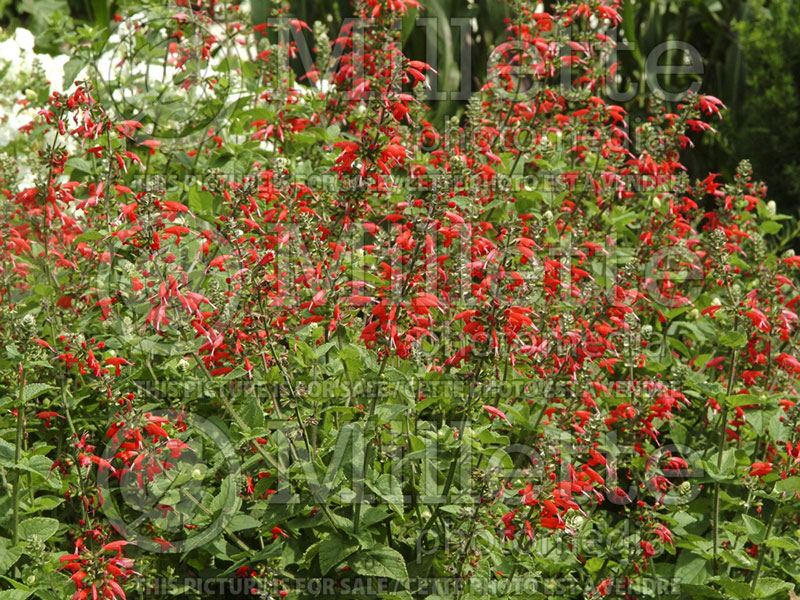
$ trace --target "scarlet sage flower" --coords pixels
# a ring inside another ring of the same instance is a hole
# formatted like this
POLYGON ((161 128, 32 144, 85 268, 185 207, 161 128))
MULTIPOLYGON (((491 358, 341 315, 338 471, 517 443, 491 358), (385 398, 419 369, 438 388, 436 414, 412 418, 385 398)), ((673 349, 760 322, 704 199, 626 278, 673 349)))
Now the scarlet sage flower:
POLYGON ((483 408, 485 410, 491 415, 490 418, 492 420, 495 418, 500 418, 504 420, 510 424, 507 417, 503 412, 496 408, 490 405, 484 405, 483 408))
POLYGON ((439 301, 437 297, 429 293, 424 293, 417 296, 412 300, 412 304, 416 313, 421 314, 429 314, 430 308, 439 306, 439 301))
POLYGON ((124 540, 119 540, 103 545, 101 550, 105 551, 109 551, 116 552, 118 556, 120 555, 123 547, 129 544, 129 542, 124 540))
POLYGON ((445 366, 451 366, 458 367, 458 365, 468 357, 472 349, 472 345, 468 345, 460 349, 452 356, 445 361, 445 366))
POLYGON ((189 211, 188 207, 183 204, 176 201, 165 201, 161 203, 161 207, 167 211, 171 213, 175 213, 179 212, 184 213, 190 212, 189 211))
POLYGON ((752 477, 761 477, 768 474, 772 472, 773 464, 769 462, 756 462, 751 465, 749 475, 752 477))
POLYGON ((767 333, 771 330, 771 326, 769 322, 763 312, 756 308, 745 313, 747 317, 749 317, 754 327, 763 332, 767 333))
POLYGON ((606 596, 611 588, 612 584, 611 579, 604 579, 597 587, 598 592, 602 596, 606 596))
POLYGON ((162 142, 157 140, 145 140, 139 144, 148 148, 151 155, 153 155, 156 153, 156 149, 162 146, 162 142))
POLYGON ((209 269, 214 267, 219 269, 219 271, 226 271, 224 264, 227 260, 231 258, 231 255, 222 255, 215 258, 209 263, 209 269))
POLYGON ((710 95, 698 96, 698 103, 702 111, 708 114, 713 114, 720 115, 720 109, 726 108, 720 99, 710 95))
POLYGON ((375 300, 371 297, 359 295, 352 295, 348 298, 348 302, 352 305, 357 306, 363 306, 372 302, 375 300))
POLYGON ((667 527, 662 524, 657 524, 654 528, 654 532, 659 538, 663 544, 672 544, 672 540, 671 531, 667 527))
POLYGON ((787 371, 790 371, 796 374, 800 374, 800 362, 793 356, 786 353, 781 353, 775 357, 776 362, 787 371))
POLYGON ((37 414, 37 418, 44 419, 44 427, 48 429, 51 425, 51 419, 56 417, 60 418, 64 418, 63 416, 55 412, 51 411, 42 411, 37 414))
POLYGON ((124 365, 130 365, 134 364, 124 358, 118 357, 113 357, 107 358, 104 362, 115 367, 115 375, 118 376, 120 375, 121 371, 120 367, 124 365))

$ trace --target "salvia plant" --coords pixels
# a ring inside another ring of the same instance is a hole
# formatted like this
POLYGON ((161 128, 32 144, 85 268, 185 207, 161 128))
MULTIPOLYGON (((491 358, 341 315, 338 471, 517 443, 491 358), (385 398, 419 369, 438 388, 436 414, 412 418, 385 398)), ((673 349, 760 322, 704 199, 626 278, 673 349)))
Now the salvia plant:
POLYGON ((419 8, 415 0, 355 0, 353 18, 340 25, 301 22, 285 0, 253 21, 243 7, 217 2, 150 3, 114 18, 114 29, 65 31, 64 88, 41 92, 41 78, 15 75, 29 119, 4 146, 0 169, 0 384, 0 575, 5 599, 192 597, 331 598, 786 598, 799 582, 800 516, 797 276, 800 257, 779 253, 782 219, 745 161, 730 182, 714 174, 692 181, 680 157, 725 109, 719 98, 694 94, 668 105, 653 95, 648 119, 634 123, 606 92, 615 81, 614 34, 623 8, 617 0, 551 3, 547 10, 528 0, 509 1, 507 31, 462 116, 433 127, 427 99, 437 66, 403 56, 401 22, 419 8))

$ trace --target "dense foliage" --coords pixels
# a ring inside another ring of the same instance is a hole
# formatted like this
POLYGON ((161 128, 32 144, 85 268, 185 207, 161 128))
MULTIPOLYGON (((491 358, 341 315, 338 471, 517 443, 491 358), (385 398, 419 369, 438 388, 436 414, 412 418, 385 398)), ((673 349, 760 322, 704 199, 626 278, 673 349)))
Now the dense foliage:
MULTIPOLYGON (((510 1, 507 34, 464 115, 434 127, 424 96, 433 67, 403 55, 396 19, 418 7, 414 0, 356 0, 354 21, 339 30, 294 19, 287 1, 254 28, 241 8, 220 2, 152 4, 116 18, 113 32, 87 27, 67 33, 69 59, 25 60, 1 73, 15 82, 2 101, 23 124, 7 131, 0 168, 0 347, 0 474, 0 598, 207 597, 224 588, 231 595, 376 598, 783 597, 800 582, 800 475, 796 269, 800 258, 778 251, 783 219, 745 161, 729 182, 714 174, 692 181, 680 159, 724 107, 716 96, 689 95, 673 109, 653 100, 648 120, 633 126, 625 110, 604 97, 622 6, 614 1, 563 2, 544 13, 527 0, 510 1), (63 82, 45 90, 36 74, 56 66, 63 67, 63 82), (299 79, 288 65, 308 52, 314 60, 299 79)), ((30 38, 20 30, 3 44, 31 54, 30 38)))

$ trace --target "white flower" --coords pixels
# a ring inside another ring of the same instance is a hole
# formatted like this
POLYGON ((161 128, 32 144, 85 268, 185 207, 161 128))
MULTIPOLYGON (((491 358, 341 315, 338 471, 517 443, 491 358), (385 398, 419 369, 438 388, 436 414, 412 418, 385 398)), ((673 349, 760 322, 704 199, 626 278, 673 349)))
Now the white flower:
MULTIPOLYGON (((60 55, 53 57, 46 55, 39 56, 42 63, 42 67, 45 72, 46 79, 50 84, 50 91, 54 91, 65 92, 64 87, 67 82, 64 82, 64 67, 69 60, 68 55, 60 55)), ((74 82, 68 82, 70 86, 74 82)))
POLYGON ((12 66, 20 61, 20 49, 17 43, 13 38, 10 38, 0 43, 0 61, 11 63, 12 66))
POLYGON ((29 30, 22 28, 15 29, 14 39, 19 47, 24 52, 32 52, 33 50, 35 41, 33 35, 29 30))
POLYGON ((770 217, 774 217, 776 215, 777 209, 776 204, 774 200, 771 200, 767 202, 766 206, 768 214, 770 217))

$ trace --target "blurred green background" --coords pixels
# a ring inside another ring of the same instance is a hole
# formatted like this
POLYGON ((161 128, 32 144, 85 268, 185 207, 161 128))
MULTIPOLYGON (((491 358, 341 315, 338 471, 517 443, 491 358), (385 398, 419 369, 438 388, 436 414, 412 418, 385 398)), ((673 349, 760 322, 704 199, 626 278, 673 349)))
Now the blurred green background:
MULTIPOLYGON (((784 213, 797 214, 800 209, 800 18, 800 3, 796 0, 634 0, 625 3, 620 38, 631 50, 620 52, 622 89, 637 83, 641 91, 623 104, 634 119, 644 112, 650 97, 644 82, 647 56, 666 41, 684 42, 697 49, 703 61, 703 75, 684 75, 676 69, 660 78, 667 90, 686 89, 693 80, 700 84, 700 92, 717 96, 729 107, 723 122, 715 123, 720 135, 696 136, 697 149, 684 157, 692 176, 703 176, 708 172, 720 172, 730 178, 741 158, 751 159, 757 177, 769 185, 769 195, 784 213)), ((437 122, 464 111, 466 101, 441 92, 475 89, 483 82, 492 49, 503 40, 508 5, 500 0, 420 0, 425 10, 411 11, 402 24, 405 52, 411 58, 436 63, 439 75, 433 89, 446 99, 432 98, 432 121, 437 122)), ((6 31, 20 25, 35 31, 39 51, 58 53, 60 40, 50 25, 62 23, 65 18, 105 28, 114 14, 142 4, 121 0, 0 0, 0 23, 6 31)), ((319 20, 329 23, 335 35, 343 19, 352 14, 348 0, 292 0, 292 15, 309 23, 319 20)), ((270 0, 251 0, 251 14, 255 23, 266 20, 270 0)), ((679 65, 685 53, 675 50, 663 56, 660 65, 679 65)))

